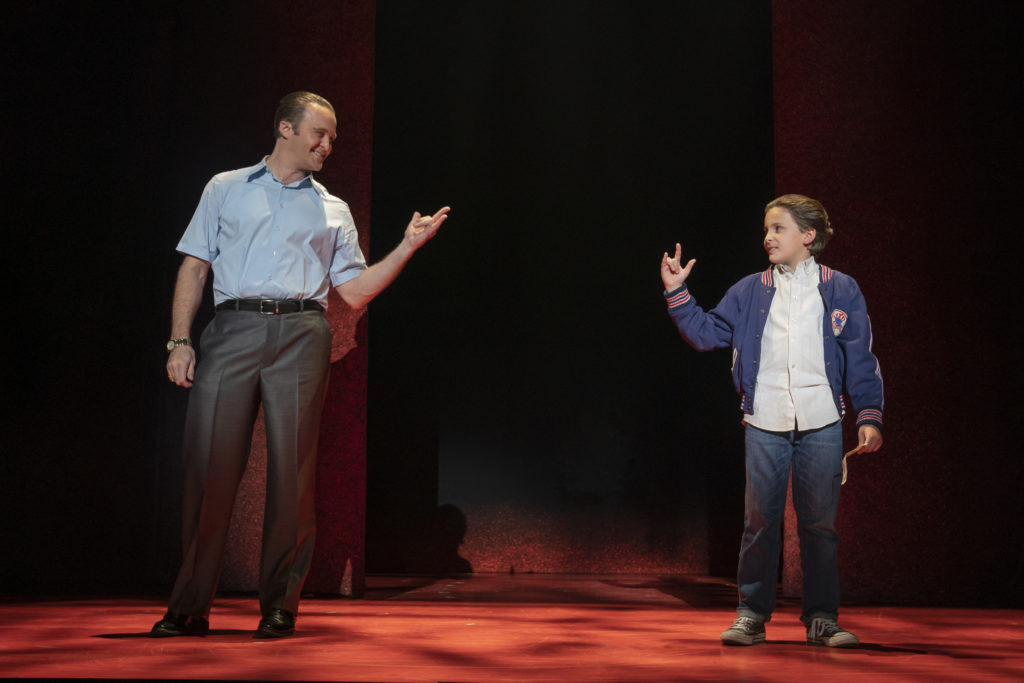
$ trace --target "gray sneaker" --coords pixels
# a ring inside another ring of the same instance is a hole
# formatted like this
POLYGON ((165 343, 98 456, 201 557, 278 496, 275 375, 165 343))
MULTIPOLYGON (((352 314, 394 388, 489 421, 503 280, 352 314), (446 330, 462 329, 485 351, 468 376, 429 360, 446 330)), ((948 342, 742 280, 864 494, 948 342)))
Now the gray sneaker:
POLYGON ((740 616, 735 621, 732 626, 721 634, 721 639, 724 644, 731 645, 753 645, 765 642, 765 627, 763 623, 749 616, 740 616))
POLYGON ((855 635, 839 627, 835 621, 825 618, 814 618, 807 631, 807 644, 837 648, 851 648, 859 646, 859 640, 855 635))

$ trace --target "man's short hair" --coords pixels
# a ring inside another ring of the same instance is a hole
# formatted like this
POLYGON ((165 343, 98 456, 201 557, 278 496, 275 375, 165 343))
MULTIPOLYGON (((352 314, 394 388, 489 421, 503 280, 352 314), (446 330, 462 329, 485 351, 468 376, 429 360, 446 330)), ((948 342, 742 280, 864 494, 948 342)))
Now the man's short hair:
POLYGON ((281 121, 286 121, 290 123, 293 129, 297 131, 299 123, 305 118, 307 106, 314 104, 324 107, 334 114, 334 107, 324 98, 308 91, 296 91, 284 96, 280 101, 275 113, 274 126, 274 138, 281 138, 280 125, 281 121))
POLYGON ((798 194, 785 194, 768 203, 765 208, 765 214, 774 207, 782 208, 788 211, 802 232, 812 229, 816 232, 815 238, 808 247, 810 254, 815 257, 823 250, 834 233, 827 212, 822 204, 817 200, 798 194))

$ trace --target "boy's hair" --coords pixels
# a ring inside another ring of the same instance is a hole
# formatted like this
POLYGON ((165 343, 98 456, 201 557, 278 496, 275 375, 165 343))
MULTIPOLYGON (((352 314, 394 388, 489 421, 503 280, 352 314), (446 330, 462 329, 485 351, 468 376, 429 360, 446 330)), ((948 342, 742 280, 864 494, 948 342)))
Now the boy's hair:
POLYGON ((822 204, 817 200, 798 194, 787 194, 774 199, 765 206, 765 213, 776 207, 786 209, 793 218, 803 233, 812 228, 816 231, 816 236, 808 248, 811 255, 816 256, 823 250, 834 233, 827 212, 822 204))
POLYGON ((284 96, 280 101, 275 113, 274 126, 274 138, 281 138, 280 127, 280 121, 288 121, 296 131, 300 122, 305 118, 307 106, 316 104, 323 107, 334 113, 334 107, 324 98, 308 91, 296 91, 284 96))

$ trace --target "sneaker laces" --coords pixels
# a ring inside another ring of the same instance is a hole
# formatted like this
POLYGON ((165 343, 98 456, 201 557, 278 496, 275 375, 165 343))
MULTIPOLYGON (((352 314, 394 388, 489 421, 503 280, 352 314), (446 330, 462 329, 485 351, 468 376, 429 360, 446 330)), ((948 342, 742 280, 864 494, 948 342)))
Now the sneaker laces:
POLYGON ((738 616, 735 621, 732 628, 751 629, 756 629, 760 622, 752 617, 746 616, 738 616))
POLYGON ((843 631, 833 619, 823 618, 814 618, 811 623, 809 630, 809 635, 816 638, 822 637, 829 638, 843 631))

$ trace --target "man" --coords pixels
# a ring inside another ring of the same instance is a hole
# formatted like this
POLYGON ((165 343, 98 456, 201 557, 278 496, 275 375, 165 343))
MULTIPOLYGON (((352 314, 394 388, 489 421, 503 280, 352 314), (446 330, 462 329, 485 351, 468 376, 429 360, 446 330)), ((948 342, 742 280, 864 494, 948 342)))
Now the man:
POLYGON ((414 213, 396 250, 368 269, 358 244, 356 231, 348 206, 312 178, 333 150, 337 124, 333 108, 326 99, 306 91, 284 96, 275 115, 275 143, 272 153, 255 166, 216 175, 207 185, 194 216, 177 247, 183 256, 174 295, 167 367, 169 381, 191 389, 184 437, 185 489, 183 508, 183 560, 165 616, 150 630, 153 637, 206 634, 235 494, 248 456, 254 421, 262 401, 267 434, 267 490, 259 585, 261 619, 254 637, 281 637, 293 634, 301 588, 310 565, 314 542, 314 478, 319 423, 328 375, 332 333, 323 315, 331 285, 351 307, 362 308, 395 279, 413 253, 434 235, 448 216, 448 206, 429 217, 414 213), (202 334, 203 359, 197 368, 190 330, 212 267, 216 316, 202 334))

